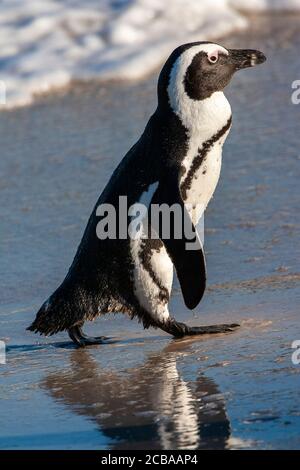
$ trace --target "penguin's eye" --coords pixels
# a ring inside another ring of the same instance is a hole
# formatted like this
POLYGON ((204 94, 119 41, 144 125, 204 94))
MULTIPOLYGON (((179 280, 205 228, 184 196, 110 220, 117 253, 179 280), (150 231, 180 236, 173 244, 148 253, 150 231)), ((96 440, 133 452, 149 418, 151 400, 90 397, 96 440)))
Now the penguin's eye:
POLYGON ((218 60, 219 56, 218 58, 218 51, 214 51, 214 52, 209 53, 207 56, 210 63, 215 64, 218 60))

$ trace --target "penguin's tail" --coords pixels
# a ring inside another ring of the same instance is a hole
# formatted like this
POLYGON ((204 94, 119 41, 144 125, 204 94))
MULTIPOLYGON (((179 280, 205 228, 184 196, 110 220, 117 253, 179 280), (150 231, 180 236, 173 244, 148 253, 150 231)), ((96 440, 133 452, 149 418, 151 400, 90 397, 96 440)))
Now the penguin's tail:
POLYGON ((64 330, 66 330, 73 326, 82 324, 86 318, 86 311, 80 301, 76 303, 76 296, 69 295, 61 285, 43 304, 37 313, 36 317, 32 324, 27 329, 27 330, 44 335, 52 335, 64 330))

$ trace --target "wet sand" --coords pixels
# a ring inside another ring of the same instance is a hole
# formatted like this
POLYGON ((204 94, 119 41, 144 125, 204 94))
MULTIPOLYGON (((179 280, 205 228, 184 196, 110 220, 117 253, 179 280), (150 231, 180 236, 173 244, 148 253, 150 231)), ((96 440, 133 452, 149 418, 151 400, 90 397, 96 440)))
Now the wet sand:
POLYGON ((31 107, 0 114, 0 137, 1 141, 0 178, 1 207, 0 338, 7 343, 7 364, 0 366, 0 449, 110 449, 281 448, 300 449, 300 366, 292 363, 292 341, 300 339, 299 316, 300 292, 299 202, 299 123, 300 107, 291 103, 291 83, 299 77, 300 17, 294 14, 258 17, 250 31, 222 40, 224 46, 258 48, 266 53, 269 61, 263 66, 237 74, 226 93, 233 108, 233 127, 224 148, 222 173, 219 185, 205 216, 205 248, 207 256, 209 288, 200 306, 192 313, 184 307, 177 281, 174 287, 170 310, 177 319, 194 325, 241 321, 242 328, 232 334, 175 341, 159 330, 143 330, 139 324, 122 315, 107 316, 86 327, 86 331, 113 337, 108 344, 76 351, 64 333, 50 338, 39 337, 25 331, 40 305, 62 280, 71 262, 92 208, 115 166, 140 134, 155 106, 155 75, 137 84, 78 84, 53 96, 44 97, 31 107))

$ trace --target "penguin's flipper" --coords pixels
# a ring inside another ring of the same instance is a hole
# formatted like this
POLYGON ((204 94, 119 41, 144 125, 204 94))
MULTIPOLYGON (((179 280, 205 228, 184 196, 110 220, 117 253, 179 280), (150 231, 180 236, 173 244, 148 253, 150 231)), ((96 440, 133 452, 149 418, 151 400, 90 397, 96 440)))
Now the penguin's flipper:
POLYGON ((165 236, 161 227, 157 227, 151 223, 154 229, 159 235, 164 244, 169 255, 175 267, 177 275, 181 288, 185 304, 190 309, 196 308, 204 293, 206 285, 206 269, 205 258, 203 248, 195 227, 191 219, 185 206, 181 195, 178 176, 175 174, 166 178, 166 181, 161 181, 152 201, 152 204, 166 204, 170 207, 174 204, 180 205, 181 209, 181 237, 177 239, 179 227, 174 225, 175 218, 170 218, 170 236, 165 236), (186 226, 192 232, 194 239, 189 239, 186 234, 186 226))

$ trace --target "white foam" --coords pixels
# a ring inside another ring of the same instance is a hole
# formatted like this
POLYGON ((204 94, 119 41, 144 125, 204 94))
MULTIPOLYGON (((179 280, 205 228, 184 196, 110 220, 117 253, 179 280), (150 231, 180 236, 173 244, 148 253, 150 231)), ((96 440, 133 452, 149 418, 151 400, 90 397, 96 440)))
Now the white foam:
MULTIPOLYGON (((252 8, 260 9, 270 8, 270 2, 255 0, 251 2, 242 0, 158 0, 2 0, 0 8, 0 88, 6 87, 6 108, 30 103, 35 94, 66 85, 73 79, 108 78, 137 79, 150 72, 164 61, 172 49, 180 44, 188 41, 212 39, 229 33, 233 30, 246 27, 247 21, 235 8, 252 8)), ((272 4, 276 8, 280 7, 300 8, 300 0, 275 0, 272 4)))
POLYGON ((250 0, 252 1, 244 0, 229 0, 229 4, 234 8, 239 9, 243 11, 257 11, 257 12, 273 10, 276 11, 300 11, 300 0, 250 0))

